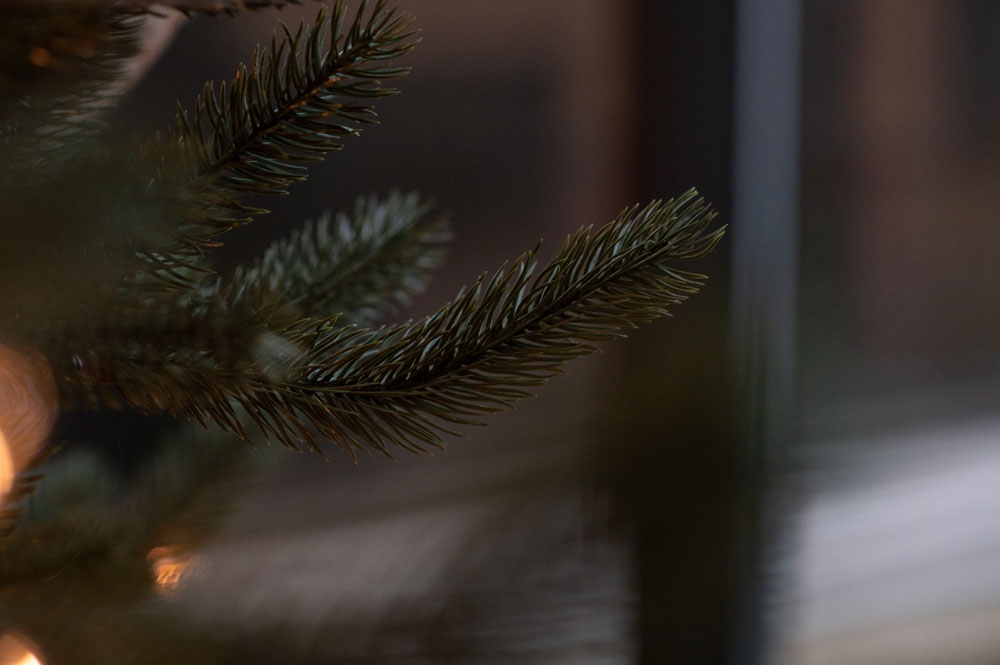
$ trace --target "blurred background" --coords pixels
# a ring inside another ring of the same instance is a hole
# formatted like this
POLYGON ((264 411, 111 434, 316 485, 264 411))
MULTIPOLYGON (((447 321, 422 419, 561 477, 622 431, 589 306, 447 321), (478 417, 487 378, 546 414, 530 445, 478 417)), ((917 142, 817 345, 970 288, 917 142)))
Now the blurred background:
MULTIPOLYGON (((598 357, 585 359, 527 403, 433 457, 386 459, 283 454, 275 470, 262 474, 168 600, 202 627, 290 647, 290 662, 441 662, 852 665, 1000 663, 1000 297, 1000 227, 993 221, 1000 196, 1000 4, 986 0, 549 0, 404 0, 423 33, 398 96, 379 102, 381 123, 329 158, 262 219, 227 242, 223 265, 239 262, 326 208, 348 208, 356 195, 417 188, 451 217, 457 242, 439 278, 406 316, 424 314, 477 275, 545 239, 544 258, 578 225, 604 223, 625 206, 697 187, 730 227, 724 244, 696 268, 712 277, 701 295, 598 357)), ((178 99, 189 105, 206 79, 226 79, 272 31, 278 12, 187 23, 115 115, 131 131, 146 133, 168 125, 178 99)), ((119 448, 138 425, 124 421, 72 425, 128 468, 130 453, 119 448)), ((280 12, 289 24, 315 13, 308 6, 280 12)))

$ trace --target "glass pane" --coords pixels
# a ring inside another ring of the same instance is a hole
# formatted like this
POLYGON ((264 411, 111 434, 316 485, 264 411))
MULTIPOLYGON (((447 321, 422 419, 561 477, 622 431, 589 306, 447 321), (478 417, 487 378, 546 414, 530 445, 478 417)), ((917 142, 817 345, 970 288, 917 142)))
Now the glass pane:
POLYGON ((779 623, 780 663, 807 665, 918 663, 979 664, 1000 660, 1000 577, 996 563, 1000 554, 1000 340, 1000 224, 1000 134, 996 120, 1000 95, 1000 6, 991 1, 858 1, 806 3, 805 26, 801 305, 801 441, 792 453, 794 498, 788 529, 788 583, 779 623))

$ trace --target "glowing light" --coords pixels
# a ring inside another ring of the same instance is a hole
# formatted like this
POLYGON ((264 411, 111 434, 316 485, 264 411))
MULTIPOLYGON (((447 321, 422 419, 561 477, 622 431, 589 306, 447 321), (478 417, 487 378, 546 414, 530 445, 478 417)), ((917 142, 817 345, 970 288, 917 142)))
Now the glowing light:
POLYGON ((148 557, 152 565, 152 571, 155 585, 160 593, 167 593, 177 588, 196 559, 193 555, 178 554, 172 547, 157 547, 152 550, 148 557))
POLYGON ((0 431, 0 498, 4 495, 11 489, 16 473, 10 449, 4 436, 2 431, 0 431))
POLYGON ((0 498, 10 490, 18 473, 24 469, 46 441, 56 418, 58 409, 58 394, 54 378, 47 362, 40 355, 30 352, 19 352, 0 344, 0 498))
POLYGON ((0 665, 42 665, 42 661, 38 657, 32 650, 33 648, 29 641, 15 633, 9 632, 0 637, 0 665))
POLYGON ((41 47, 35 46, 30 49, 28 56, 29 63, 42 68, 46 67, 51 63, 52 57, 52 53, 48 50, 41 47))

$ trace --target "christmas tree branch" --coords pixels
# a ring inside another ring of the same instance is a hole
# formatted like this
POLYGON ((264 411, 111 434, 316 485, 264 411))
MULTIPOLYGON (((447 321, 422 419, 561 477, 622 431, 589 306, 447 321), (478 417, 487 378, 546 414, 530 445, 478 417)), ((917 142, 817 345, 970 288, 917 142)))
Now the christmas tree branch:
MULTIPOLYGON (((146 411, 164 411, 217 425, 245 437, 237 415, 241 408, 265 434, 293 447, 301 443, 316 449, 315 435, 348 449, 369 448, 386 452, 390 444, 416 451, 441 444, 441 435, 451 424, 475 424, 481 415, 506 409, 562 369, 567 361, 594 351, 593 343, 621 336, 623 331, 663 315, 669 305, 679 303, 699 289, 701 276, 671 268, 670 262, 701 257, 719 241, 723 230, 706 231, 715 214, 691 191, 680 198, 624 211, 615 221, 597 231, 585 229, 570 237, 555 259, 536 276, 533 253, 527 253, 489 278, 484 275, 473 287, 422 321, 372 330, 337 325, 336 319, 300 322, 280 330, 264 330, 298 353, 282 353, 287 362, 264 369, 251 355, 231 354, 232 362, 219 358, 211 344, 201 351, 170 344, 123 353, 117 349, 98 358, 105 377, 133 407, 146 411)), ((77 377, 75 387, 86 392, 94 387, 77 377)))
POLYGON ((283 300, 297 307, 305 317, 325 317, 339 312, 341 322, 368 325, 379 323, 425 288, 432 270, 440 264, 451 236, 442 218, 424 223, 430 207, 414 193, 404 195, 396 193, 381 201, 374 197, 358 198, 352 214, 325 215, 268 248, 263 257, 248 268, 238 269, 231 281, 229 298, 242 299, 262 292, 280 294, 283 300))
POLYGON ((168 265, 196 262, 204 246, 216 245, 216 236, 247 221, 252 214, 267 212, 248 205, 246 200, 255 194, 282 192, 287 185, 306 178, 306 164, 342 147, 343 136, 358 134, 362 125, 375 121, 373 106, 360 100, 396 93, 381 86, 380 80, 402 75, 409 70, 384 64, 414 47, 408 17, 387 8, 382 0, 377 0, 370 12, 368 0, 363 1, 347 28, 344 2, 336 2, 330 12, 321 7, 314 26, 301 25, 295 33, 284 26, 282 39, 273 39, 270 47, 258 48, 250 67, 241 65, 234 80, 220 86, 218 94, 210 82, 196 101, 193 114, 181 109, 166 141, 184 151, 192 161, 193 177, 189 187, 198 205, 185 219, 174 244, 150 253, 168 265))
MULTIPOLYGON (((415 194, 393 194, 382 202, 373 197, 358 199, 352 217, 343 213, 311 223, 270 247, 251 267, 240 267, 227 279, 184 274, 178 277, 198 283, 196 288, 174 291, 151 288, 148 284, 131 283, 101 305, 88 300, 84 317, 68 320, 63 311, 62 322, 40 335, 36 329, 34 343, 53 351, 72 338, 80 348, 102 346, 103 340, 114 339, 117 353, 147 355, 174 346, 215 359, 221 368, 248 357, 267 366, 283 364, 286 355, 299 355, 294 346, 284 342, 280 331, 306 318, 323 319, 339 313, 341 323, 377 324, 423 289, 442 257, 450 235, 442 219, 424 221, 429 207, 415 194)), ((101 363, 90 351, 80 351, 70 363, 70 356, 61 355, 64 376, 99 376, 101 363)))

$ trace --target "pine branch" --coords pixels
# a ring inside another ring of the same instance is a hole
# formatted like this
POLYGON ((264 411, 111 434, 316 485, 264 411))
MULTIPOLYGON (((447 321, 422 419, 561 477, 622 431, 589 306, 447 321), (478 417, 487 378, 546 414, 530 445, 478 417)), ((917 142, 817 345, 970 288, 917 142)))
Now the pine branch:
MULTIPOLYGON (((103 405, 118 408, 123 397, 116 389, 113 368, 118 361, 130 366, 148 364, 171 375, 183 367, 197 367, 208 381, 217 376, 242 376, 250 374, 269 382, 303 358, 304 351, 281 333, 302 320, 301 314, 275 294, 260 294, 253 299, 234 300, 220 295, 214 283, 196 291, 159 292, 152 297, 124 291, 104 308, 93 311, 90 318, 52 327, 46 336, 36 341, 38 348, 48 357, 67 404, 75 402, 91 408, 103 405)), ((212 418, 226 423, 226 430, 248 439, 240 424, 238 411, 225 407, 212 418)), ((158 393, 151 398, 164 405, 151 410, 169 410, 169 398, 158 393)), ((173 379, 164 376, 166 386, 173 379)))
MULTIPOLYGON (((441 219, 423 223, 429 207, 415 194, 393 194, 385 200, 358 198, 352 218, 340 212, 334 219, 328 216, 274 244, 254 266, 239 269, 228 279, 202 279, 197 289, 173 292, 126 289, 100 307, 88 302, 86 319, 65 320, 33 339, 62 369, 62 379, 71 383, 81 380, 91 386, 111 383, 99 354, 92 351, 111 339, 116 340, 113 353, 126 356, 161 356, 168 366, 175 348, 189 362, 214 367, 221 372, 259 371, 279 376, 306 351, 281 333, 306 317, 324 319, 337 312, 343 321, 357 324, 383 318, 422 289, 442 257, 450 235, 441 219), (68 338, 76 341, 75 353, 62 350, 68 338)), ((75 393, 87 406, 120 405, 116 394, 108 384, 96 394, 86 390, 75 393)), ((237 420, 230 419, 230 429, 236 429, 237 420)))
MULTIPOLYGON (((264 433, 294 447, 301 442, 315 449, 314 434, 350 450, 368 448, 386 452, 391 444, 415 451, 442 444, 441 434, 454 424, 476 424, 480 415, 507 409, 557 372, 570 360, 594 351, 593 343, 623 336, 623 331, 666 314, 666 308, 697 292, 702 276, 669 267, 672 261, 700 258, 714 247, 724 231, 706 231, 715 215, 692 190, 678 199, 624 211, 615 221, 595 232, 585 228, 569 238, 557 257, 536 276, 532 251, 487 278, 485 274, 473 287, 422 321, 372 330, 337 325, 335 319, 299 322, 280 331, 282 341, 305 352, 302 360, 291 361, 281 373, 263 371, 248 357, 227 364, 208 349, 197 353, 172 345, 136 348, 125 355, 116 349, 137 340, 108 339, 104 351, 95 351, 104 375, 130 405, 142 411, 166 411, 204 422, 212 421, 244 437, 234 409, 242 407, 264 433)), ((81 376, 70 382, 79 392, 94 390, 81 376)))
POLYGON ((364 326, 380 322, 410 301, 410 297, 424 289, 434 268, 440 264, 451 236, 443 219, 422 223, 430 207, 414 193, 404 195, 395 193, 383 201, 370 197, 357 199, 352 217, 340 212, 334 218, 327 214, 271 246, 260 260, 248 268, 237 270, 228 289, 235 300, 258 297, 261 293, 277 295, 309 317, 327 317, 335 312, 341 315, 340 321, 364 326))
POLYGON ((343 147, 343 136, 356 135, 364 124, 375 122, 374 108, 364 100, 396 93, 381 86, 381 80, 403 75, 409 70, 384 63, 405 53, 414 46, 409 18, 386 8, 384 0, 377 0, 369 13, 369 2, 364 0, 346 30, 346 7, 339 0, 328 14, 322 7, 313 26, 301 25, 295 33, 283 25, 283 36, 255 52, 251 66, 241 66, 228 86, 220 85, 218 95, 212 83, 207 83, 191 114, 181 109, 167 140, 190 156, 194 175, 190 187, 199 206, 189 215, 172 245, 150 253, 153 263, 171 268, 197 263, 204 247, 217 244, 217 235, 249 221, 249 216, 267 211, 247 205, 247 199, 261 193, 282 193, 289 184, 306 178, 306 164, 343 147))

